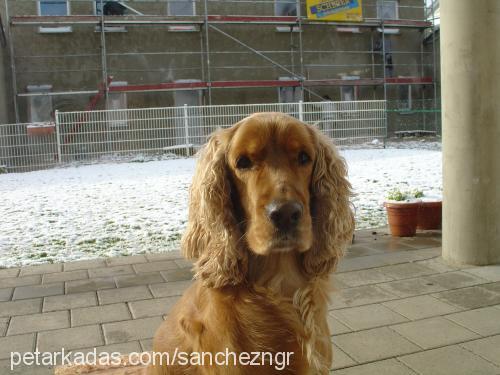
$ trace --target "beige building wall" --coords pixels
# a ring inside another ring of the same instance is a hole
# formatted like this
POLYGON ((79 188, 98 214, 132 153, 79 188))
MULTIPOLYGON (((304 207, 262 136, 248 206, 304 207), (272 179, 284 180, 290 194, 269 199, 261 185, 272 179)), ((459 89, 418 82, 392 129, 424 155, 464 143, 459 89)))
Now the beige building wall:
MULTIPOLYGON (((219 25, 215 26, 265 54, 297 75, 303 74, 308 79, 337 79, 347 76, 358 76, 362 78, 383 78, 382 57, 380 52, 372 53, 372 37, 375 44, 381 39, 381 33, 364 27, 359 34, 339 33, 333 25, 304 25, 302 39, 304 54, 304 72, 300 70, 299 33, 279 32, 275 25, 219 25)), ((26 92, 28 85, 51 84, 54 91, 71 91, 96 90, 103 78, 101 54, 101 35, 93 25, 72 25, 72 32, 64 34, 40 33, 37 26, 17 26, 13 28, 13 40, 15 48, 18 92, 26 92)), ((206 44, 204 32, 170 32, 167 26, 127 26, 124 32, 106 32, 107 72, 116 80, 135 85, 171 82, 181 79, 207 80, 207 68, 203 53, 206 44)), ((208 42, 210 46, 210 77, 212 81, 249 80, 274 80, 291 75, 214 30, 210 30, 208 42)), ((394 76, 420 76, 422 31, 415 28, 400 28, 400 34, 387 36, 391 49, 408 53, 393 54, 394 76)), ((266 103, 278 101, 278 88, 264 88, 244 89, 212 89, 212 104, 266 103)), ((209 1, 209 14, 274 15, 274 3, 224 2, 209 1)), ((173 92, 127 93, 128 108, 175 105, 173 92)), ((82 110, 93 95, 89 94, 53 97, 54 110, 82 110)), ((401 19, 424 20, 423 0, 400 0, 399 15, 401 19)), ((167 14, 166 3, 160 2, 128 1, 128 5, 146 14, 167 14)), ((326 94, 333 100, 341 100, 340 86, 323 86, 310 88, 320 97, 305 92, 304 100, 317 101, 326 94)), ((9 0, 11 15, 37 14, 36 1, 17 1, 9 0)), ((383 87, 364 86, 357 89, 358 99, 383 99, 383 87)), ((422 121, 421 114, 391 115, 391 124, 403 124, 409 127, 422 121)), ((93 14, 93 1, 71 1, 71 14, 93 14)), ((363 0, 364 18, 376 18, 376 0, 363 0)), ((18 100, 21 121, 26 121, 27 99, 18 100)), ((416 85, 411 88, 415 102, 422 98, 422 86, 416 85)), ((393 101, 400 98, 399 87, 389 87, 388 94, 393 101)), ((195 1, 197 14, 203 14, 204 6, 202 1, 195 1)), ((206 90, 203 102, 208 103, 206 90)), ((300 12, 305 15, 305 3, 300 12)), ((102 101, 98 108, 104 108, 102 101)))

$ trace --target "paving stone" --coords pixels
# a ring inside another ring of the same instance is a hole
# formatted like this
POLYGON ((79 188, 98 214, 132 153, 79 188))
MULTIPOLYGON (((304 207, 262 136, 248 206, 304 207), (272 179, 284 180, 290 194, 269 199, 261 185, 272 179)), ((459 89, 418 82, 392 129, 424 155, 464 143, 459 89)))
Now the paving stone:
POLYGON ((41 283, 41 276, 39 275, 31 275, 27 276, 19 277, 5 278, 1 279, 1 283, 2 287, 13 287, 31 285, 36 285, 41 283))
POLYGON ((383 267, 378 269, 381 272, 386 275, 390 278, 394 280, 406 279, 413 278, 426 275, 434 274, 435 271, 424 266, 413 263, 404 263, 406 264, 401 264, 383 267))
POLYGON ((375 255, 371 256, 366 256, 355 258, 342 258, 337 268, 337 273, 346 272, 367 269, 379 267, 387 265, 386 259, 380 257, 380 255, 375 255))
POLYGON ((123 256, 108 258, 105 261, 106 265, 109 266, 130 265, 128 264, 144 263, 148 262, 148 261, 145 255, 139 254, 140 255, 135 255, 123 256))
POLYGON ((47 273, 61 272, 62 270, 62 264, 58 263, 53 264, 48 263, 46 264, 39 265, 33 266, 22 267, 19 276, 36 275, 47 273))
POLYGON ((141 351, 152 351, 153 349, 153 339, 151 338, 152 339, 148 339, 140 340, 141 351))
POLYGON ((177 301, 181 298, 176 296, 174 297, 158 298, 152 299, 133 302, 129 302, 129 306, 132 313, 134 319, 141 318, 166 315, 177 301))
POLYGON ((491 375, 499 373, 499 368, 470 352, 456 345, 454 345, 413 354, 400 357, 399 360, 421 375, 491 375))
POLYGON ((56 295, 64 294, 64 285, 61 281, 60 283, 54 283, 39 285, 26 286, 16 287, 13 296, 13 300, 26 299, 38 297, 42 297, 56 295))
POLYGON ((109 290, 98 291, 99 304, 103 305, 106 304, 110 304, 122 302, 126 302, 147 299, 152 298, 152 295, 149 289, 145 286, 135 286, 133 287, 121 288, 109 290))
POLYGON ((19 275, 20 271, 20 269, 18 268, 3 268, 1 269, 0 270, 0 279, 13 277, 17 277, 19 275))
POLYGON ((9 318, 0 318, 0 336, 5 336, 6 334, 9 321, 9 318))
POLYGON ((384 252, 389 252, 409 250, 414 250, 415 248, 407 245, 405 240, 400 238, 391 237, 383 239, 371 242, 369 245, 364 245, 371 249, 378 250, 384 252))
POLYGON ((153 262, 164 260, 170 260, 179 259, 183 258, 183 255, 178 251, 165 251, 167 252, 155 253, 149 253, 145 254, 145 255, 148 260, 148 261, 153 262))
POLYGON ((181 269, 178 269, 166 271, 161 271, 161 274, 166 281, 169 282, 188 280, 192 280, 193 278, 193 274, 190 268, 185 268, 181 269))
POLYGON ((426 277, 425 280, 426 280, 441 286, 447 289, 455 289, 481 284, 488 282, 488 281, 462 271, 453 271, 455 272, 450 272, 426 277))
POLYGON ((338 370, 333 373, 336 375, 418 375, 414 371, 410 369, 402 363, 395 359, 389 359, 387 360, 379 361, 375 362, 351 367, 346 369, 338 370))
POLYGON ((80 270, 85 269, 104 267, 106 264, 104 259, 92 259, 90 260, 84 260, 65 263, 63 264, 64 268, 64 271, 80 270))
POLYGON ((495 282, 489 284, 481 285, 482 288, 489 291, 499 294, 500 294, 500 282, 495 282))
POLYGON ((105 338, 107 344, 111 344, 124 342, 145 339, 152 338, 157 329, 163 321, 161 317, 150 317, 152 318, 147 318, 103 324, 103 329, 105 338))
POLYGON ((422 237, 417 234, 417 236, 413 237, 408 237, 404 238, 404 244, 408 246, 412 247, 416 249, 433 248, 440 248, 441 246, 441 242, 440 238, 436 238, 422 237))
POLYGON ((114 277, 119 288, 132 286, 152 284, 156 283, 160 283, 165 281, 159 272, 153 273, 143 273, 136 275, 128 275, 114 277))
POLYGON ((343 259, 338 266, 338 272, 343 272, 366 269, 379 267, 416 261, 424 259, 428 256, 421 253, 423 251, 402 251, 400 252, 386 253, 368 256, 359 257, 357 258, 343 259))
POLYGON ((71 310, 71 323, 73 327, 92 324, 112 322, 131 319, 131 315, 127 306, 125 303, 116 303, 118 304, 113 304, 101 306, 97 306, 81 308, 71 310))
POLYGON ((168 270, 176 269, 180 268, 175 262, 177 261, 173 260, 165 260, 163 261, 158 261, 146 263, 139 264, 135 264, 133 267, 137 273, 144 273, 161 271, 168 270))
POLYGON ((484 308, 476 309, 449 315, 446 316, 446 318, 479 334, 485 336, 496 334, 500 334, 500 309, 493 307, 486 307, 484 308))
POLYGON ((427 319, 391 326, 391 328, 403 336, 425 349, 429 349, 433 348, 457 343, 478 338, 480 337, 471 331, 442 317, 433 317, 427 319))
POLYGON ((63 281, 79 280, 88 278, 88 274, 87 270, 74 270, 76 271, 58 272, 59 273, 44 274, 42 279, 42 283, 44 284, 63 281))
POLYGON ((58 311, 56 312, 52 312, 28 315, 16 316, 12 317, 9 326, 7 334, 9 335, 13 335, 50 330, 60 328, 65 328, 70 326, 69 313, 68 311, 58 311))
POLYGON ((109 354, 117 352, 121 354, 128 354, 133 352, 138 353, 142 352, 143 350, 140 345, 139 341, 133 341, 129 342, 115 344, 93 347, 91 347, 80 349, 78 349, 79 352, 86 353, 95 351, 97 354, 102 353, 109 353, 109 354))
POLYGON ((135 273, 131 265, 118 265, 116 266, 90 269, 88 270, 90 278, 107 277, 130 274, 135 274, 135 273))
POLYGON ((500 281, 500 265, 492 265, 490 266, 484 266, 465 270, 465 272, 467 272, 487 280, 495 282, 500 281))
POLYGON ((353 288, 343 289, 337 292, 332 295, 332 300, 330 304, 330 309, 334 309, 348 307, 378 303, 384 301, 390 300, 395 298, 395 295, 382 289, 375 285, 368 285, 353 288))
POLYGON ((74 293, 78 293, 90 291, 94 291, 98 290, 115 288, 116 284, 113 277, 103 277, 99 278, 94 278, 87 280, 78 280, 66 282, 66 294, 74 293))
POLYGON ((337 336, 333 336, 333 342, 337 345, 353 359, 360 363, 369 362, 393 357, 399 355, 420 351, 419 347, 402 337, 397 333, 386 327, 382 327, 358 332, 349 333, 337 336))
POLYGON ((60 329, 38 333, 38 349, 41 351, 59 351, 63 348, 67 351, 82 348, 100 346, 104 345, 101 329, 98 325, 93 325, 91 326, 86 326, 71 328, 60 329))
POLYGON ((34 375, 54 375, 54 366, 41 366, 43 365, 37 366, 33 365, 29 366, 21 364, 17 366, 13 366, 13 370, 11 372, 11 363, 10 359, 6 360, 0 360, 0 374, 19 375, 27 375, 25 374, 34 375))
POLYGON ((352 332, 352 329, 347 326, 332 315, 331 316, 331 311, 327 316, 327 320, 330 332, 330 335, 337 335, 352 332))
POLYGON ((64 295, 45 297, 43 305, 43 311, 46 312, 60 310, 67 310, 76 308, 80 307, 93 306, 97 305, 97 298, 95 292, 85 292, 83 293, 79 293, 64 295))
POLYGON ((18 315, 23 315, 37 313, 41 312, 42 302, 42 298, 37 298, 35 299, 31 299, 15 301, 1 302, 0 305, 0 317, 6 317, 18 315))
POLYGON ((349 287, 353 287, 384 282, 391 281, 393 280, 393 278, 381 272, 380 269, 370 269, 364 270, 340 273, 335 275, 335 279, 348 286, 349 287))
POLYGON ((331 311, 330 313, 353 330, 359 330, 394 324, 408 321, 409 320, 382 305, 377 304, 375 305, 369 305, 331 311))
POLYGON ((448 264, 441 258, 443 257, 437 257, 439 258, 425 259, 427 260, 417 261, 416 264, 421 265, 433 270, 437 273, 441 273, 458 270, 459 268, 448 264))
POLYGON ((350 357, 338 347, 335 345, 333 345, 333 358, 332 369, 337 369, 352 366, 358 364, 350 357))
POLYGON ((28 334, 12 336, 0 337, 0 359, 5 359, 10 358, 12 352, 17 352, 21 353, 28 352, 32 352, 35 347, 35 333, 30 333, 28 334))
POLYGON ((462 347, 487 360, 493 363, 500 367, 500 335, 495 335, 497 336, 493 336, 477 340, 468 342, 461 345, 462 347))
POLYGON ((443 287, 425 279, 426 278, 417 278, 413 279, 400 280, 379 284, 377 285, 382 289, 395 295, 402 298, 414 296, 423 294, 427 294, 447 290, 443 287))
POLYGON ((383 253, 379 250, 376 250, 363 245, 350 245, 346 251, 345 256, 347 258, 355 258, 363 256, 370 255, 378 254, 383 253))
POLYGON ((183 258, 181 259, 177 259, 174 261, 176 265, 180 268, 189 268, 193 267, 194 260, 190 260, 183 258))
POLYGON ((10 301, 12 297, 13 293, 13 288, 2 288, 4 289, 0 289, 0 301, 10 301))
POLYGON ((460 310, 458 307, 447 304, 431 296, 423 295, 424 296, 419 296, 384 302, 382 304, 387 307, 411 320, 421 319, 456 312, 460 310))
POLYGON ((178 296, 183 294, 193 282, 191 279, 186 281, 181 281, 162 283, 154 284, 150 285, 150 289, 152 293, 155 298, 162 297, 178 296))
POLYGON ((500 304, 500 294, 496 293, 484 288, 483 286, 474 286, 466 288, 438 293, 433 295, 437 298, 443 301, 465 309, 473 309, 498 304, 500 304))
POLYGON ((350 286, 341 281, 337 278, 337 275, 343 275, 341 274, 334 273, 334 274, 330 276, 329 283, 334 293, 338 290, 343 289, 351 287, 350 286))

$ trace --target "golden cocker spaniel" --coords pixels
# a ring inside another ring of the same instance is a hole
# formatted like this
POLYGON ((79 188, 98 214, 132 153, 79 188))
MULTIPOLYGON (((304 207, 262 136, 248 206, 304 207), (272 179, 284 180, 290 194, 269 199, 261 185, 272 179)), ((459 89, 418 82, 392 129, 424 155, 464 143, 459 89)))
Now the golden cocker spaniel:
POLYGON ((327 374, 332 362, 330 335, 326 317, 330 283, 328 278, 352 237, 354 221, 349 202, 351 187, 346 178, 346 166, 330 140, 314 127, 282 113, 260 113, 249 116, 229 129, 217 131, 201 152, 190 192, 189 223, 182 240, 182 248, 185 256, 196 261, 194 270, 196 282, 188 289, 155 334, 153 351, 173 355, 175 351, 187 353, 213 353, 230 351, 236 353, 292 353, 286 366, 278 371, 270 361, 264 361, 257 367, 240 363, 211 364, 173 363, 151 366, 149 374, 327 374))

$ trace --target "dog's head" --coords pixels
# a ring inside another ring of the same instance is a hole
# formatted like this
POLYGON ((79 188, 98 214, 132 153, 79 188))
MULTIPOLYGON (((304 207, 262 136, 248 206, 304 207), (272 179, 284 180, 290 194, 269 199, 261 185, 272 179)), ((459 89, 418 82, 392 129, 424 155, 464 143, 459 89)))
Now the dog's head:
POLYGON ((304 275, 320 276, 328 273, 336 264, 346 244, 351 238, 354 225, 352 212, 349 206, 350 185, 346 178, 347 173, 344 160, 339 156, 331 141, 316 129, 290 116, 279 113, 260 113, 248 117, 232 127, 215 133, 201 152, 190 193, 189 222, 182 243, 184 253, 190 258, 198 258, 196 265, 197 276, 209 286, 216 287, 239 284, 245 280, 249 251, 264 256, 277 252, 296 252, 301 254, 304 275))

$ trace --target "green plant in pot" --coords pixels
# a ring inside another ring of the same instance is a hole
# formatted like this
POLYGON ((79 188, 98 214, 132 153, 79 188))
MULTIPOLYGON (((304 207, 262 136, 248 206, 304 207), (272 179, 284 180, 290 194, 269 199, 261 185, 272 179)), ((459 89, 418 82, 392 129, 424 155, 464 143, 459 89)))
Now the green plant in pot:
POLYGON ((414 236, 416 232, 419 208, 421 202, 420 198, 423 196, 423 192, 419 190, 404 191, 398 188, 394 188, 388 192, 384 205, 387 211, 389 226, 392 235, 398 237, 409 237, 414 236))

